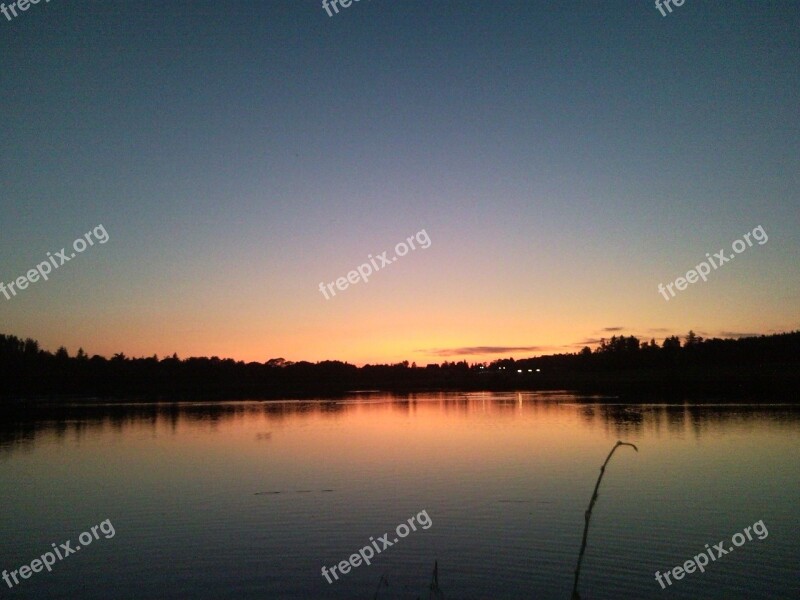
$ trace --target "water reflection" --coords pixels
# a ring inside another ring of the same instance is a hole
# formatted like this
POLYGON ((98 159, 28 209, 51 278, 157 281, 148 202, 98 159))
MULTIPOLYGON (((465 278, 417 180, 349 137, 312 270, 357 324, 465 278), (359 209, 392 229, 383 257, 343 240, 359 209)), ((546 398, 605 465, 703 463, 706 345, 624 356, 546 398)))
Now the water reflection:
MULTIPOLYGON (((8 407, 0 408, 0 457, 31 449, 40 435, 47 434, 61 441, 68 437, 78 440, 91 432, 109 429, 121 433, 133 427, 148 426, 153 429, 166 426, 174 433, 181 427, 203 427, 213 431, 218 425, 260 417, 271 423, 317 419, 333 419, 358 413, 377 414, 386 411, 427 416, 462 417, 489 415, 494 419, 547 416, 556 412, 571 411, 590 429, 600 429, 612 437, 620 438, 645 435, 680 437, 690 434, 698 438, 735 427, 741 429, 767 423, 772 428, 794 430, 800 418, 800 410, 792 404, 623 404, 599 402, 597 398, 577 396, 566 392, 529 393, 442 393, 395 395, 381 394, 357 395, 336 400, 322 399, 317 400, 145 403, 75 402, 8 407)), ((255 433, 256 440, 268 442, 273 434, 268 430, 255 433)))
POLYGON ((678 598, 735 597, 740 587, 752 598, 789 597, 800 542, 790 535, 797 520, 799 411, 791 406, 603 404, 602 399, 562 393, 438 393, 397 396, 370 394, 312 401, 132 404, 99 402, 3 409, 0 419, 0 499, 7 517, 0 522, 0 568, 20 564, 70 527, 110 516, 121 533, 101 561, 84 563, 98 584, 94 592, 83 590, 84 570, 62 570, 59 579, 39 579, 38 597, 108 598, 107 592, 127 584, 125 572, 135 574, 141 597, 338 599, 373 598, 380 573, 387 573, 392 587, 380 589, 380 599, 428 597, 430 580, 451 599, 569 598, 577 557, 589 531, 580 576, 581 593, 596 600, 657 597, 661 591, 651 574, 719 535, 760 519, 770 524, 770 544, 738 554, 714 572, 671 591, 678 598), (396 546, 372 569, 358 570, 333 587, 318 574, 321 565, 344 559, 373 535, 425 507, 436 525, 396 546), (618 452, 602 482, 602 494, 588 532, 586 502, 604 457, 618 438, 636 444, 640 453, 618 452), (207 557, 205 547, 221 548, 207 557))
POLYGON ((697 437, 731 427, 747 427, 756 423, 779 427, 783 426, 792 430, 800 419, 800 411, 796 405, 786 404, 761 404, 753 405, 731 404, 696 404, 644 404, 640 405, 622 404, 582 404, 578 411, 585 423, 594 426, 602 426, 610 433, 619 437, 632 434, 667 434, 671 436, 681 436, 690 433, 697 437))

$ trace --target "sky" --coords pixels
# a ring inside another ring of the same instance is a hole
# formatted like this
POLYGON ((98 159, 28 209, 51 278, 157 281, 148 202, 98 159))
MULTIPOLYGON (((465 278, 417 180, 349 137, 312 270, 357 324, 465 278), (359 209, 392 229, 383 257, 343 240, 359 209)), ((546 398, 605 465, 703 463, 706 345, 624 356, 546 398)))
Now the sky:
POLYGON ((261 362, 273 359, 366 363, 480 361, 581 350, 615 334, 651 339, 693 331, 710 338, 800 330, 800 2, 688 1, 663 16, 651 1, 359 0, 329 16, 318 0, 108 2, 52 0, 0 20, 0 279, 6 286, 44 262, 58 266, 0 297, 0 333, 38 339, 45 349, 96 354, 215 356, 261 362), (733 257, 700 280, 659 292, 719 250, 733 257), (73 241, 95 231, 91 245, 76 253, 73 241))

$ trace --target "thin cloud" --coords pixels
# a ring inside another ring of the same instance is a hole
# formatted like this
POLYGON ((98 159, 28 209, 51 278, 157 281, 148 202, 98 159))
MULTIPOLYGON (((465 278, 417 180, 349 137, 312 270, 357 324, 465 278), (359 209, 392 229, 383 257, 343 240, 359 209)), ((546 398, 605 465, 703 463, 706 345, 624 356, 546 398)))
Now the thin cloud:
POLYGON ((762 334, 756 333, 729 332, 724 331, 719 334, 725 338, 734 338, 736 339, 748 337, 757 337, 762 334))
POLYGON ((426 352, 433 355, 445 357, 490 354, 504 354, 512 352, 536 352, 545 350, 548 347, 536 346, 480 346, 476 347, 464 347, 444 349, 427 350, 420 350, 417 352, 426 352))
POLYGON ((586 340, 581 342, 577 342, 570 344, 570 346, 575 347, 581 346, 581 347, 593 344, 599 344, 601 341, 601 339, 588 339, 586 340))
POLYGON ((625 329, 625 327, 620 326, 617 326, 613 327, 607 327, 602 329, 602 331, 607 332, 612 332, 621 331, 625 329))

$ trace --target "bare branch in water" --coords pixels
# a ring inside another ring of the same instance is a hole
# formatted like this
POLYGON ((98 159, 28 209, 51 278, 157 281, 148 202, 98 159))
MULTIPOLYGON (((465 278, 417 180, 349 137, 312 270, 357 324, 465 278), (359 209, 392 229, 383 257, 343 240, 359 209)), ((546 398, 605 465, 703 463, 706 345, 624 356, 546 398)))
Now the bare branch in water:
POLYGON ((429 600, 433 597, 438 598, 436 599, 444 600, 444 595, 438 585, 438 559, 435 562, 431 583, 429 587, 429 600))
POLYGON ((380 578, 378 584, 378 586, 375 593, 373 597, 373 600, 378 600, 379 593, 382 586, 388 587, 389 585, 387 577, 386 579, 386 574, 382 574, 380 578))
POLYGON ((638 452, 638 448, 633 444, 620 441, 617 441, 616 445, 612 448, 608 456, 600 469, 600 474, 596 483, 588 508, 585 513, 585 525, 583 535, 582 543, 576 568, 575 573, 574 585, 572 595, 572 600, 581 600, 578 590, 578 586, 579 578, 582 562, 586 548, 589 525, 593 508, 598 496, 599 487, 607 465, 617 448, 621 446, 631 446, 634 450, 638 452))

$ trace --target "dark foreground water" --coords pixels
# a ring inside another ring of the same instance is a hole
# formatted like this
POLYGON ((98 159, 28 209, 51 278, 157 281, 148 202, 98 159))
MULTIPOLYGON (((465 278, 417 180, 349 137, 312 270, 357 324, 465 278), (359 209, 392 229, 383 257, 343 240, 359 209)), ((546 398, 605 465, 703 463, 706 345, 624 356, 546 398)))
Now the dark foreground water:
POLYGON ((621 446, 607 468, 593 512, 578 590, 584 599, 704 598, 800 599, 798 524, 800 520, 800 411, 789 406, 601 405, 566 394, 458 394, 408 396, 359 395, 345 401, 140 405, 83 405, 26 419, 4 417, 0 430, 0 564, 13 587, 0 580, 0 598, 127 599, 371 599, 384 576, 378 598, 427 599, 435 559, 438 563, 438 584, 446 599, 569 599, 584 528, 584 516, 602 464, 617 439, 637 444, 639 452, 621 446), (724 553, 706 566, 660 587, 654 573, 669 571, 721 542, 724 553), (55 548, 63 555, 48 570, 33 561, 55 548), (372 565, 337 566, 363 548, 372 565), (413 517, 416 530, 396 527, 413 517), (80 550, 66 556, 65 543, 80 550))

